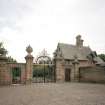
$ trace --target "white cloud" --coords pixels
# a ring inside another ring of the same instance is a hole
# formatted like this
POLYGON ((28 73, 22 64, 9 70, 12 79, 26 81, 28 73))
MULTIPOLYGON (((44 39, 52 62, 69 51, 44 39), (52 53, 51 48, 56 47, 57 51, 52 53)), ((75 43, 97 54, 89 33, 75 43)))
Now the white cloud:
POLYGON ((0 24, 1 29, 0 33, 0 37, 2 41, 6 42, 6 46, 9 51, 9 54, 14 57, 20 61, 24 61, 24 57, 26 53, 25 51, 25 47, 29 44, 33 47, 34 51, 33 53, 35 57, 39 52, 45 48, 48 50, 48 53, 52 54, 53 52, 56 48, 58 42, 71 43, 75 44, 75 37, 78 33, 82 35, 84 40, 85 40, 85 45, 89 45, 93 50, 97 50, 100 54, 105 52, 105 40, 104 36, 105 32, 105 19, 104 21, 105 16, 104 11, 105 13, 105 1, 103 0, 84 0, 86 1, 80 0, 9 0, 11 2, 8 2, 8 0, 4 0, 5 1, 0 2, 0 20, 1 26, 0 24))

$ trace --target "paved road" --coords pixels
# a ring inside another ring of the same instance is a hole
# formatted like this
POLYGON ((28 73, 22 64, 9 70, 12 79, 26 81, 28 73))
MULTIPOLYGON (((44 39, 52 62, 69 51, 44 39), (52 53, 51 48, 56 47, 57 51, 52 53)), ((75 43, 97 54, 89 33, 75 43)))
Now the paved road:
POLYGON ((23 85, 14 86, 0 87, 0 105, 105 105, 105 85, 100 84, 96 84, 80 83, 50 83, 46 84, 41 83, 37 84, 27 85, 21 86, 23 85))

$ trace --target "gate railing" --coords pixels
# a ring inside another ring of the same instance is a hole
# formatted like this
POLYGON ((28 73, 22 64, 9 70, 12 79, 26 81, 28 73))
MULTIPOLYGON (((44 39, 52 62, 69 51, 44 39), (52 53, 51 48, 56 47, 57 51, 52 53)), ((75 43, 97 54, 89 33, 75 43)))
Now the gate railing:
POLYGON ((44 82, 42 83, 51 82, 55 82, 55 72, 54 65, 52 64, 35 64, 33 67, 33 82, 37 83, 41 83, 44 82))
POLYGON ((8 63, 8 68, 10 72, 11 80, 12 85, 13 84, 22 83, 23 82, 25 78, 24 79, 25 73, 25 64, 23 63, 8 63))

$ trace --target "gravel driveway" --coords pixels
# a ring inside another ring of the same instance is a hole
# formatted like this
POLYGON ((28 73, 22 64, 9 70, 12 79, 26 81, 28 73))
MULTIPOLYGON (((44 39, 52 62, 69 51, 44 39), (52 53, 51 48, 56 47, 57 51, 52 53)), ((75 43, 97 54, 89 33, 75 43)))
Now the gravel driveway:
POLYGON ((105 105, 105 85, 99 84, 80 83, 44 83, 35 83, 37 84, 25 85, 20 85, 8 86, 0 87, 0 105, 105 105))

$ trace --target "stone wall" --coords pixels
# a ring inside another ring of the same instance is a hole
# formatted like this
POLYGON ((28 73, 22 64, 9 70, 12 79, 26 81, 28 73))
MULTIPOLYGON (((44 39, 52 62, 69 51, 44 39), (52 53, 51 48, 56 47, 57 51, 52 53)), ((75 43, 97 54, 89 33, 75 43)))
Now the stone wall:
POLYGON ((92 66, 90 67, 94 66, 94 64, 87 60, 80 60, 79 63, 79 67, 89 67, 92 66))
POLYGON ((11 84, 11 78, 10 71, 8 69, 7 63, 3 62, 0 62, 0 85, 7 85, 11 84))
POLYGON ((101 83, 105 83, 105 67, 82 67, 80 68, 79 69, 79 73, 80 73, 79 77, 79 81, 82 82, 88 82, 101 83))
POLYGON ((55 66, 56 78, 56 82, 64 82, 65 80, 65 70, 64 61, 61 59, 56 59, 55 62, 55 66))

